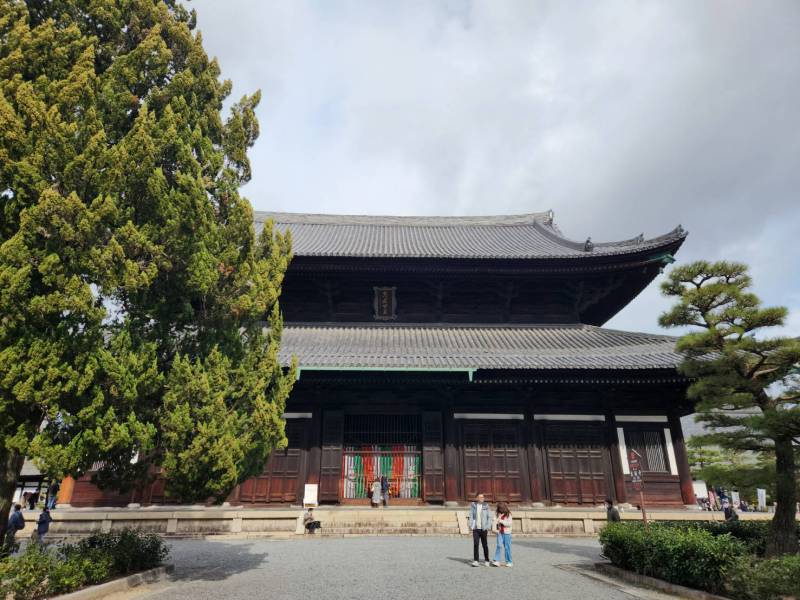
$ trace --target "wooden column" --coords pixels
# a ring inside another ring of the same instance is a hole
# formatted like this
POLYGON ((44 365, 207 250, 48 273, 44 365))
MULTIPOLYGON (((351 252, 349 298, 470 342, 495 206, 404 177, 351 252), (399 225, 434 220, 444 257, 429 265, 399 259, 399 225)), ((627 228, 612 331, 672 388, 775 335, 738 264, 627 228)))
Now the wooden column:
POLYGON ((68 475, 61 482, 59 491, 57 497, 57 504, 62 506, 66 505, 70 505, 71 502, 75 484, 75 480, 72 476, 68 475))
POLYGON ((610 452, 614 485, 615 498, 618 503, 623 503, 627 502, 627 498, 625 476, 623 471, 617 426, 613 412, 607 411, 606 416, 608 442, 610 452))
POLYGON ((672 437, 672 442, 679 475, 682 500, 685 505, 694 505, 696 502, 692 480, 680 418, 676 414, 669 415, 669 424, 672 437))
POLYGON ((460 460, 457 429, 453 414, 452 403, 448 402, 444 412, 444 457, 445 479, 445 500, 453 502, 458 502, 463 500, 463 494, 461 490, 461 486, 462 474, 460 466, 460 460))
POLYGON ((344 420, 344 412, 340 411, 324 411, 322 427, 322 443, 320 477, 319 501, 338 502, 340 495, 340 486, 342 475, 343 432, 344 420))
POLYGON ((548 500, 545 481, 544 458, 544 449, 542 446, 542 433, 540 423, 533 420, 533 409, 529 408, 525 413, 526 417, 527 445, 528 455, 529 475, 531 491, 531 502, 544 502, 548 500))
POLYGON ((440 411, 424 411, 422 415, 422 439, 423 499, 427 502, 439 502, 445 500, 444 466, 442 446, 443 442, 442 416, 440 411))
POLYGON ((312 417, 308 424, 309 428, 308 437, 308 459, 306 475, 306 483, 313 484, 320 484, 320 477, 322 442, 321 438, 322 426, 322 404, 315 399, 312 409, 312 417))

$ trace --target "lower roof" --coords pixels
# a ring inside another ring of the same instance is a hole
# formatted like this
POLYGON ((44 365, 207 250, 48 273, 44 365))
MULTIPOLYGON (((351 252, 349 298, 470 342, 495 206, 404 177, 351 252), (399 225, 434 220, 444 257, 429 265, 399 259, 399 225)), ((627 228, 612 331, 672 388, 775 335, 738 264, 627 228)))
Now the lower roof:
POLYGON ((627 332, 580 324, 572 325, 379 325, 317 323, 313 324, 287 324, 283 331, 280 359, 287 366, 295 355, 300 369, 351 370, 428 370, 519 369, 523 370, 576 369, 675 369, 683 358, 675 350, 676 337, 644 333, 627 332))

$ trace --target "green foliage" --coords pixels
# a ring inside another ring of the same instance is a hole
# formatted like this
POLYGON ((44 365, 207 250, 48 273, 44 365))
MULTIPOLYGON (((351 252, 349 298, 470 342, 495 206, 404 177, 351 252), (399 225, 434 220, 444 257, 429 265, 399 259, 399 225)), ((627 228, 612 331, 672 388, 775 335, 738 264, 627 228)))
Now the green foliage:
POLYGON ((169 554, 169 549, 163 539, 155 533, 144 533, 134 529, 126 528, 121 530, 107 533, 96 533, 83 539, 73 546, 64 549, 64 555, 92 556, 99 553, 110 560, 112 574, 122 575, 154 568, 162 564, 169 554))
POLYGON ((96 482, 122 489, 141 481, 151 465, 163 466, 172 494, 182 500, 221 499, 240 481, 259 472, 272 449, 285 441, 281 413, 294 376, 279 369, 277 354, 281 328, 278 300, 291 249, 290 237, 277 234, 268 223, 256 238, 250 205, 237 191, 252 175, 247 155, 259 132, 255 111, 261 95, 243 96, 224 121, 220 110, 232 87, 204 51, 194 14, 172 0, 144 0, 113 2, 0 0, 0 315, 0 446, 13 460, 0 461, 0 481, 15 481, 21 455, 29 455, 49 476, 82 475, 95 461, 103 461, 96 482))
POLYGON ((0 595, 4 598, 11 596, 15 600, 33 600, 46 597, 49 592, 48 576, 58 563, 55 553, 42 549, 38 544, 29 544, 21 554, 3 559, 0 563, 0 595))
POLYGON ((682 529, 654 524, 647 527, 641 524, 625 523, 611 523, 600 532, 600 541, 604 553, 614 565, 674 583, 715 593, 722 591, 726 580, 738 562, 746 553, 746 546, 729 534, 715 536, 708 532, 697 528, 682 529))
MULTIPOLYGON (((740 520, 733 521, 659 521, 660 526, 682 529, 701 529, 716 536, 729 534, 744 543, 749 553, 758 556, 764 556, 768 539, 770 534, 770 522, 764 521, 740 520)), ((796 523, 795 534, 800 541, 800 523, 796 523)))
POLYGON ((741 566, 733 572, 729 586, 731 590, 731 595, 738 600, 781 600, 785 598, 800 598, 800 556, 786 556, 765 560, 743 562, 741 566))
POLYGON ((698 419, 707 425, 711 432, 704 441, 732 451, 749 451, 770 454, 775 457, 775 498, 778 503, 767 553, 798 552, 798 547, 793 528, 797 489, 795 442, 800 436, 800 382, 798 376, 800 361, 800 340, 786 337, 765 337, 762 329, 783 325, 787 310, 781 307, 763 308, 757 296, 750 291, 751 282, 746 266, 738 263, 699 261, 672 269, 662 287, 663 294, 676 299, 676 304, 659 318, 659 323, 666 327, 693 327, 697 328, 679 339, 677 347, 685 356, 679 370, 692 380, 688 390, 689 397, 697 403, 698 419))
POLYGON ((693 477, 704 481, 711 486, 720 487, 739 491, 742 498, 754 504, 757 500, 757 488, 765 488, 768 498, 773 498, 775 491, 775 462, 774 453, 768 452, 752 453, 723 450, 716 447, 706 445, 701 437, 696 437, 689 440, 688 447, 688 457, 693 477))
POLYGON ((67 593, 84 586, 98 584, 109 578, 113 574, 112 567, 112 558, 100 550, 91 550, 84 552, 66 552, 62 554, 62 560, 56 561, 48 575, 48 588, 51 593, 67 593))

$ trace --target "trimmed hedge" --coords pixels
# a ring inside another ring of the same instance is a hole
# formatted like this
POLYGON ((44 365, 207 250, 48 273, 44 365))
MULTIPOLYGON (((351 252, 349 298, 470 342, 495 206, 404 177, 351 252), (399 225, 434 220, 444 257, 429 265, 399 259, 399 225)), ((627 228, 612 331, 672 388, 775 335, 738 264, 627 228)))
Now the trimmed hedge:
POLYGON ((22 554, 0 560, 0 598, 12 598, 16 600, 37 600, 57 594, 67 593, 88 585, 93 585, 114 577, 150 569, 163 563, 169 552, 165 542, 155 534, 142 533, 136 530, 126 529, 116 532, 95 534, 74 544, 67 544, 46 548, 34 543, 29 544, 22 554))
POLYGON ((744 563, 733 575, 730 582, 730 594, 738 600, 780 600, 787 597, 800 598, 800 555, 795 555, 744 563))
MULTIPOLYGON (((738 520, 736 521, 660 521, 659 525, 681 529, 702 529, 716 536, 730 534, 747 545, 749 553, 759 556, 764 556, 771 521, 754 521, 738 520)), ((798 523, 796 533, 800 541, 800 523, 798 523)))
POLYGON ((721 592, 730 575, 748 552, 747 546, 729 534, 714 535, 700 528, 680 528, 654 524, 647 527, 639 523, 611 523, 600 532, 600 541, 605 555, 616 566, 677 584, 716 593, 721 592))

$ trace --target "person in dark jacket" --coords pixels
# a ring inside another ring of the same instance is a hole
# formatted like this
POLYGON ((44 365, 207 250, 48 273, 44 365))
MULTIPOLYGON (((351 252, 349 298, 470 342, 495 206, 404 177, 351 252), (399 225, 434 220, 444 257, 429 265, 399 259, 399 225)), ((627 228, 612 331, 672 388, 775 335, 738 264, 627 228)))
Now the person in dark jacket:
POLYGON ((389 481, 385 475, 381 477, 381 494, 383 505, 384 507, 388 507, 390 490, 389 481))
POLYGON ((22 506, 19 504, 15 504, 11 515, 8 520, 7 528, 4 545, 4 549, 11 553, 16 552, 16 533, 24 528, 25 524, 25 520, 22 511, 22 506))
POLYGON ((49 509, 46 506, 42 511, 38 518, 37 523, 37 530, 38 542, 43 545, 44 543, 45 536, 49 530, 49 527, 52 520, 49 509))
POLYGON ((60 490, 60 485, 58 480, 54 480, 51 484, 48 490, 48 497, 46 505, 50 510, 56 508, 57 500, 57 496, 60 490))
POLYGON ((621 518, 619 511, 613 504, 613 501, 610 499, 606 499, 605 502, 607 513, 607 522, 620 522, 621 518))

